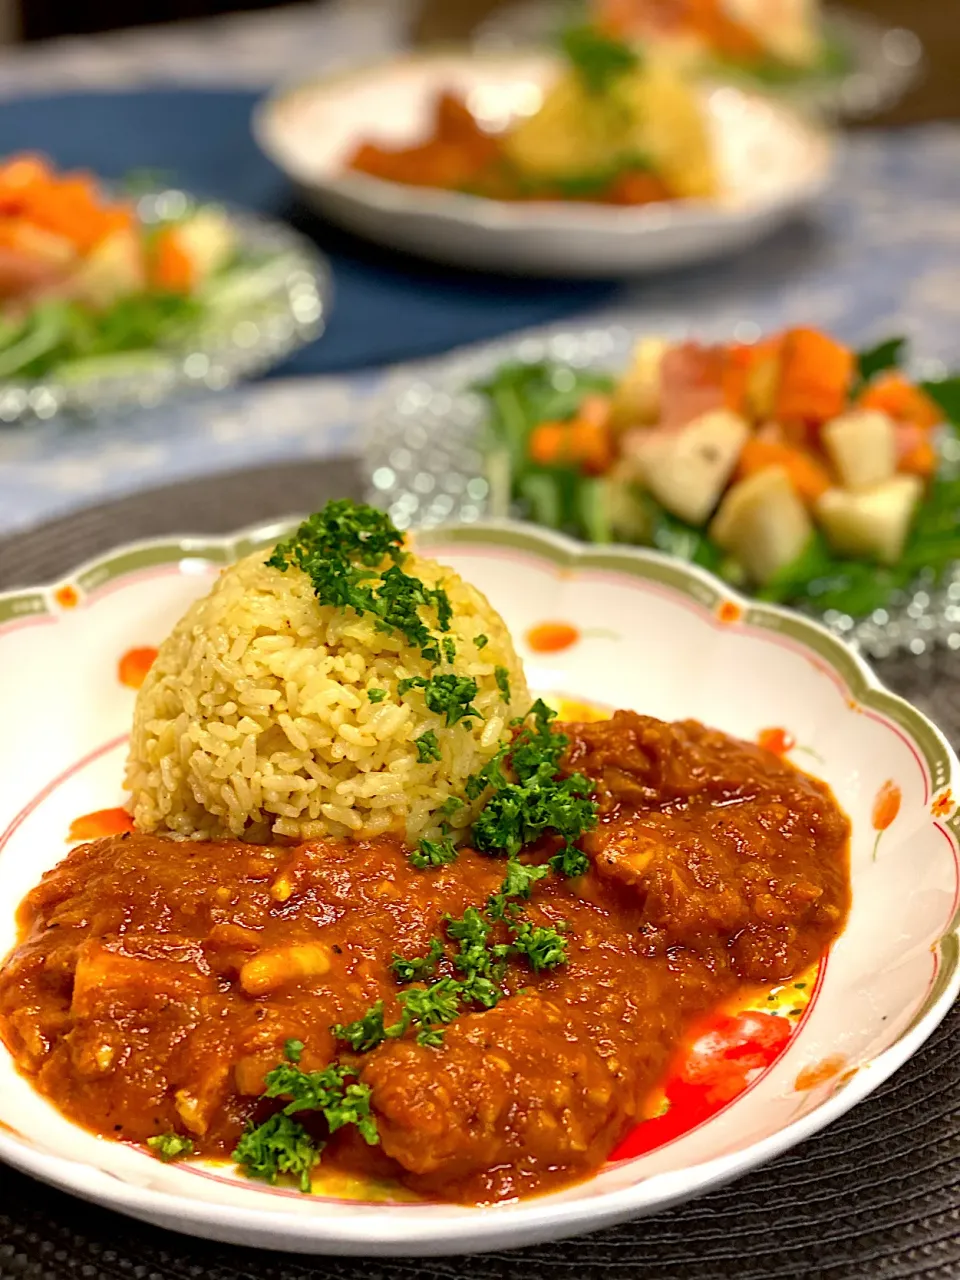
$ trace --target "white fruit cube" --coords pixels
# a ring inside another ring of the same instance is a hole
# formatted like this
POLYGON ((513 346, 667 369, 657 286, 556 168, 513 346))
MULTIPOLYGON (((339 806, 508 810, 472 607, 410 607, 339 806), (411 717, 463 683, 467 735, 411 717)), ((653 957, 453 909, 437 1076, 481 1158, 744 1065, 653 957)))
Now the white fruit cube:
POLYGON ((870 558, 889 565, 895 564, 901 557, 913 517, 923 493, 923 481, 917 476, 900 474, 871 489, 856 492, 836 488, 826 491, 816 503, 816 516, 830 545, 838 554, 870 558))
POLYGON ((828 422, 822 429, 822 441, 843 487, 854 490, 869 489, 889 479, 896 472, 896 435, 894 423, 886 414, 872 410, 856 410, 828 422))
POLYGON ((653 337, 641 339, 634 348, 630 365, 616 387, 611 401, 611 424, 616 430, 638 425, 648 425, 657 421, 660 409, 661 368, 663 359, 669 345, 665 339, 653 337))
POLYGON ((191 262, 197 280, 202 281, 226 264, 236 248, 236 233, 227 217, 214 208, 202 208, 178 225, 176 231, 178 243, 191 262))
POLYGON ((753 582, 764 585, 802 553, 813 533, 813 526, 805 506, 797 494, 786 471, 780 467, 769 467, 735 484, 726 495, 710 528, 710 535, 718 545, 734 557, 753 582))
POLYGON ((718 410, 703 415, 680 429, 634 432, 625 440, 625 449, 635 462, 639 478, 656 499, 670 512, 693 525, 702 525, 710 515, 734 469, 750 431, 744 418, 725 410, 718 410))
POLYGON ((143 249, 139 236, 132 229, 122 228, 111 233, 100 241, 78 268, 71 281, 71 292, 78 299, 97 309, 105 309, 120 299, 143 288, 146 276, 143 249))

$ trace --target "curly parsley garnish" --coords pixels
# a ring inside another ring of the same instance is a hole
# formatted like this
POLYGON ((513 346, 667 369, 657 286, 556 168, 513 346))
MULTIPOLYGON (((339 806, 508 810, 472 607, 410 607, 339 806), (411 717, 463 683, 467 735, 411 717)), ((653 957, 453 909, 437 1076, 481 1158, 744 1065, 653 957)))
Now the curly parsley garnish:
POLYGON ((302 1124, 281 1113, 257 1126, 249 1126, 240 1139, 232 1157, 248 1176, 275 1185, 280 1174, 298 1178, 300 1191, 310 1193, 312 1169, 319 1163, 321 1151, 302 1124))
POLYGON ((366 1053, 377 1047, 386 1037, 384 1018, 384 1001, 379 1000, 359 1019, 347 1024, 334 1024, 330 1029, 335 1038, 347 1044, 356 1053, 366 1053))
POLYGON ((512 946, 515 952, 525 956, 534 972, 550 969, 566 963, 566 941, 559 928, 544 926, 535 926, 526 921, 512 926, 512 946))
POLYGON ((534 884, 551 873, 550 863, 538 864, 524 864, 514 857, 509 857, 507 863, 506 874, 499 891, 489 899, 487 907, 488 914, 494 919, 505 919, 507 914, 508 899, 529 899, 534 884))
POLYGON ((313 1137, 302 1123, 292 1118, 297 1113, 308 1111, 321 1114, 331 1134, 348 1125, 354 1125, 365 1142, 371 1146, 380 1143, 376 1123, 370 1109, 370 1087, 355 1080, 357 1069, 343 1064, 333 1064, 320 1071, 305 1072, 297 1065, 304 1047, 300 1040, 287 1040, 285 1047, 285 1060, 264 1077, 264 1097, 272 1099, 287 1099, 283 1109, 260 1125, 249 1124, 233 1153, 233 1159, 251 1176, 274 1184, 280 1174, 297 1176, 301 1191, 310 1192, 312 1171, 319 1161, 325 1143, 313 1137))
POLYGON ((489 642, 488 637, 484 634, 480 634, 475 637, 473 642, 478 650, 482 650, 489 642))
POLYGON ((316 1111, 322 1114, 332 1134, 349 1123, 355 1125, 366 1142, 373 1145, 379 1141, 374 1120, 370 1112, 370 1087, 350 1079, 358 1074, 352 1067, 341 1065, 332 1065, 320 1071, 304 1072, 294 1063, 286 1062, 273 1069, 264 1078, 264 1096, 270 1098, 289 1098, 281 1113, 288 1116, 304 1111, 316 1111))
POLYGON ((416 981, 420 981, 435 974, 437 965, 443 954, 443 945, 439 938, 434 938, 431 942, 427 956, 406 958, 396 953, 393 955, 390 967, 398 983, 404 984, 416 981))
POLYGON ((170 1131, 147 1138, 147 1145, 158 1159, 165 1163, 169 1163, 193 1154, 194 1145, 191 1139, 170 1131))
POLYGON ((590 24, 568 27, 561 35, 562 49, 587 91, 596 96, 606 92, 622 77, 639 66, 640 60, 636 51, 627 44, 605 34, 590 24))
POLYGON ((468 718, 482 718, 480 713, 472 704, 472 699, 478 694, 478 685, 474 679, 453 674, 443 674, 427 678, 419 676, 401 680, 398 685, 398 692, 401 696, 413 689, 422 690, 426 707, 436 714, 445 716, 445 725, 450 726, 468 718))
POLYGON ((429 587, 402 569, 410 556, 402 549, 403 536, 386 515, 371 507, 345 500, 333 501, 303 522, 291 537, 279 543, 266 564, 283 572, 293 565, 308 575, 320 604, 353 609, 358 615, 372 615, 379 631, 397 632, 429 662, 440 663, 442 649, 432 630, 449 631, 453 608, 443 587, 429 587), (428 625, 421 610, 432 611, 436 619, 435 629, 428 625))
POLYGON ((387 690, 380 688, 375 688, 368 690, 368 700, 374 704, 382 702, 387 696, 387 690))
POLYGON ((413 741, 417 752, 419 763, 426 763, 432 761, 440 761, 441 757, 439 742, 433 730, 427 730, 418 738, 413 741))
POLYGON ((507 881, 485 910, 469 906, 460 918, 444 917, 446 939, 459 945, 454 955, 446 956, 442 940, 434 937, 426 956, 409 958, 394 954, 390 967, 398 983, 424 982, 398 994, 402 1014, 397 1022, 386 1024, 382 999, 356 1021, 331 1027, 333 1035, 359 1053, 369 1052, 388 1040, 401 1038, 415 1026, 417 1043, 434 1048, 442 1044, 445 1026, 455 1020, 469 1004, 491 1010, 504 995, 501 985, 510 959, 523 958, 536 973, 566 963, 565 926, 534 925, 516 918, 519 908, 508 896, 527 896, 530 885, 550 870, 545 866, 522 869, 536 874, 513 880, 507 893, 507 881), (460 976, 446 975, 428 983, 445 957, 460 976), (505 923, 511 942, 491 942, 494 927, 499 922, 505 923))
POLYGON ((409 859, 411 865, 419 870, 423 870, 453 863, 457 858, 457 848, 448 836, 440 840, 432 840, 425 838, 420 841, 417 849, 410 854, 409 859))
POLYGON ((359 1019, 349 1024, 336 1024, 331 1029, 334 1036, 350 1046, 355 1052, 366 1053, 377 1047, 386 1040, 402 1038, 413 1026, 418 1027, 416 1039, 419 1044, 436 1047, 442 1043, 442 1027, 455 1019, 460 1013, 461 984, 450 976, 439 979, 428 986, 411 987, 399 994, 402 1017, 396 1022, 386 1026, 384 1018, 384 1001, 379 1001, 359 1019))
POLYGON ((539 699, 530 711, 534 724, 523 726, 509 750, 509 765, 516 781, 509 781, 503 771, 503 759, 495 757, 466 789, 479 795, 489 785, 494 791, 473 824, 473 843, 480 852, 504 852, 512 858, 525 846, 551 831, 561 838, 564 846, 550 862, 557 872, 577 876, 587 869, 587 860, 573 843, 597 823, 597 806, 591 798, 592 781, 580 773, 559 777, 560 761, 570 741, 565 735, 553 732, 550 726, 556 714, 539 699))
POLYGON ((511 697, 509 675, 507 668, 499 665, 495 667, 495 678, 497 686, 500 690, 502 699, 505 703, 509 703, 511 697))

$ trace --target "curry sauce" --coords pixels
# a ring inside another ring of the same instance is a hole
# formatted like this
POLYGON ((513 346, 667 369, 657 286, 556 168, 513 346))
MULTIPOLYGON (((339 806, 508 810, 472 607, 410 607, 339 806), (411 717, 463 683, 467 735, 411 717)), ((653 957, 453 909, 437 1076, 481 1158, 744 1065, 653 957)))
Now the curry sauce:
MULTIPOLYGON (((495 1007, 462 1009, 432 1045, 405 1033, 357 1053, 332 1030, 360 1018, 380 1000, 387 1023, 401 1015, 395 958, 437 952, 436 976, 456 973, 446 923, 497 894, 504 862, 465 848, 451 864, 418 871, 401 841, 313 842, 289 847, 179 841, 129 832, 80 846, 43 878, 20 907, 21 941, 0 972, 0 1032, 20 1067, 67 1117, 101 1134, 136 1143, 170 1131, 188 1135, 198 1156, 229 1158, 249 1122, 261 1123, 282 1105, 263 1096, 264 1079, 294 1042, 301 1071, 348 1063, 367 1090, 380 1141, 365 1143, 350 1125, 329 1136, 319 1116, 297 1117, 324 1141, 323 1167, 394 1179, 419 1194, 480 1204, 550 1189, 591 1174, 643 1115, 643 1104, 690 1026, 745 987, 782 982, 816 962, 842 928, 849 903, 848 822, 827 787, 774 754, 690 722, 670 724, 622 711, 610 721, 562 726, 570 741, 563 767, 591 779, 600 820, 580 843, 590 869, 579 877, 544 876, 525 905, 525 920, 562 933, 566 963, 539 970, 514 954, 502 970, 495 1007)), ((551 836, 524 851, 524 864, 542 864, 556 850, 551 836)), ((491 940, 506 940, 509 917, 491 924, 491 940)))

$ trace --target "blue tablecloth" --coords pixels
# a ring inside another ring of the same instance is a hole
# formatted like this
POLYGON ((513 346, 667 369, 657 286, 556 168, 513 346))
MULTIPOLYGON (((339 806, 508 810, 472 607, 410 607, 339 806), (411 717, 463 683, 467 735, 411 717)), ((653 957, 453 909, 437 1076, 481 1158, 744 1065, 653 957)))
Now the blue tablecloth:
POLYGON ((251 136, 250 119, 257 93, 180 88, 82 93, 16 100, 0 103, 0 154, 26 149, 43 151, 61 166, 90 168, 103 177, 120 178, 134 169, 152 169, 198 195, 228 200, 272 215, 291 218, 317 241, 333 262, 336 291, 333 318, 325 336, 275 372, 285 374, 314 374, 369 367, 423 356, 518 329, 555 320, 601 304, 616 293, 612 284, 517 280, 458 272, 399 258, 344 234, 298 207, 291 184, 259 150, 251 136))

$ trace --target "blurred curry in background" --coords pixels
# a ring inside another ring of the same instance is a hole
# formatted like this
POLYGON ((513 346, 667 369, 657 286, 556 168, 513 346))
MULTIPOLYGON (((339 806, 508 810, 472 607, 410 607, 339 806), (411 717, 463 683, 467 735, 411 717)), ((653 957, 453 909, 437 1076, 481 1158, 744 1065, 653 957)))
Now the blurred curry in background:
POLYGON ((705 116, 694 88, 671 60, 643 56, 624 42, 585 25, 567 30, 562 38, 563 65, 533 114, 516 120, 501 132, 491 132, 474 116, 454 85, 437 99, 432 135, 412 146, 394 149, 368 139, 357 149, 350 162, 352 168, 389 181, 452 190, 502 200, 574 200, 633 205, 680 198, 711 197, 717 190, 717 180, 705 116))

